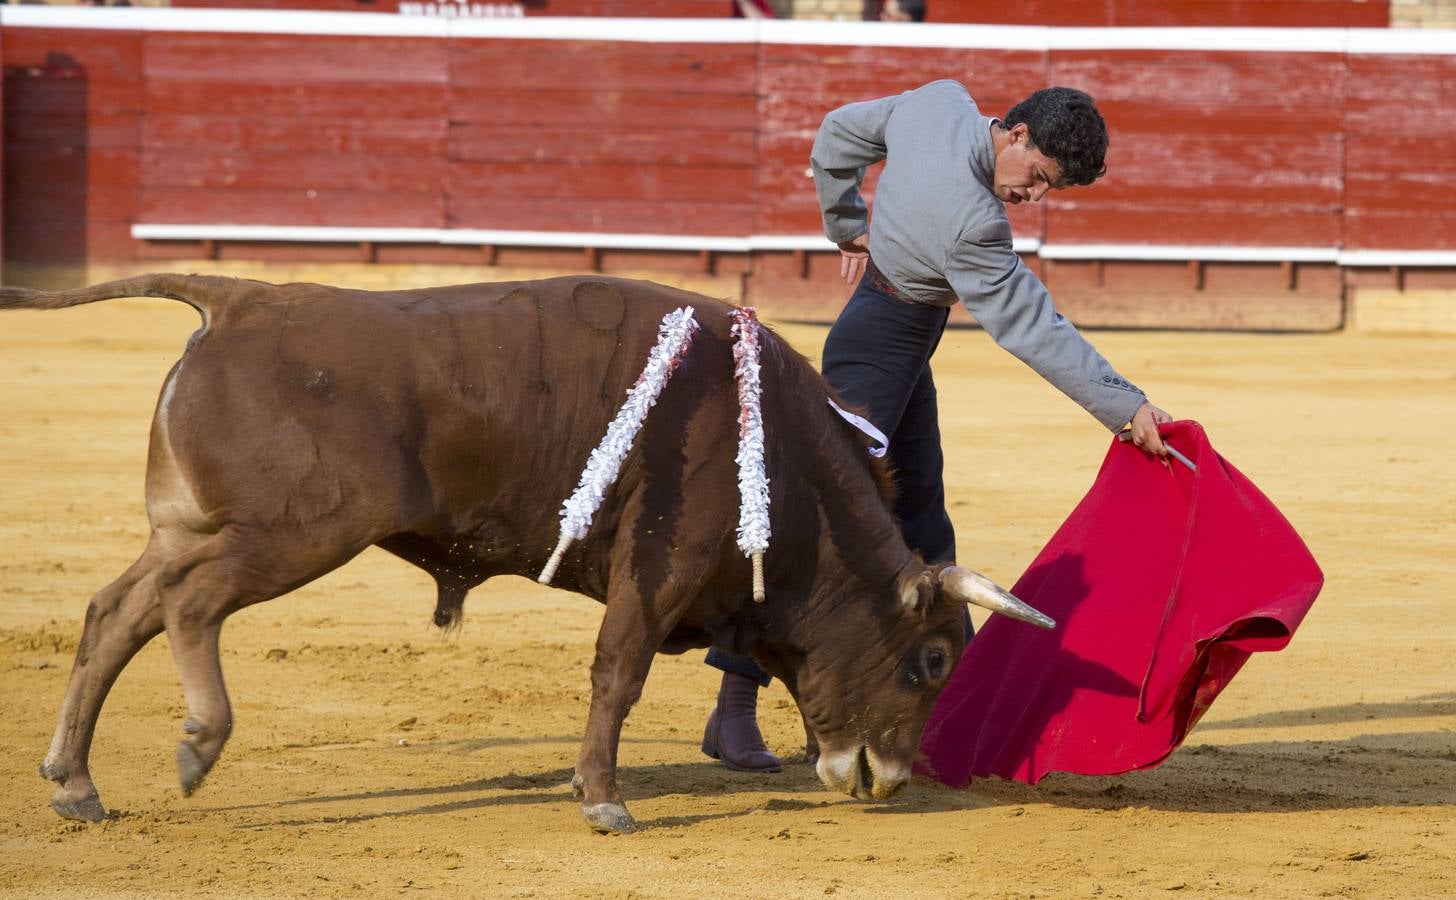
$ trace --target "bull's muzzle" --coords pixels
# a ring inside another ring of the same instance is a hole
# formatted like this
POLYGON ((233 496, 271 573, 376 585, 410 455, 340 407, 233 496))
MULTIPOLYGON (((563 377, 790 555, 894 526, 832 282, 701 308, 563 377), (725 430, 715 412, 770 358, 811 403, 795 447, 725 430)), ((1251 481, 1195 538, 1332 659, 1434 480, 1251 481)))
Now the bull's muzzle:
POLYGON ((907 763, 886 759, 867 746, 860 746, 841 750, 822 752, 816 765, 816 772, 825 786, 863 800, 886 800, 898 793, 910 780, 911 768, 907 763))

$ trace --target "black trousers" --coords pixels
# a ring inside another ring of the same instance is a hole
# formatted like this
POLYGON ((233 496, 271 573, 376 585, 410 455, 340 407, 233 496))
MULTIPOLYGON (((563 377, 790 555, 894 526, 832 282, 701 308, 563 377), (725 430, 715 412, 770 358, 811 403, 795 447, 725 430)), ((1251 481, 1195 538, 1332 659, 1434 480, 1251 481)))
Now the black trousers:
MULTIPOLYGON (((888 456, 893 470, 897 493, 894 511, 907 545, 928 563, 955 562, 955 531, 946 509, 943 476, 944 463, 938 420, 937 395, 929 361, 939 343, 948 319, 950 309, 900 301, 876 287, 869 276, 863 277, 826 338, 821 364, 823 375, 845 403, 858 409, 889 438, 888 456)), ((707 663, 725 671, 748 675, 766 686, 771 678, 749 657, 732 654, 715 647, 708 650, 707 663)), ((967 612, 967 635, 972 630, 967 612)))

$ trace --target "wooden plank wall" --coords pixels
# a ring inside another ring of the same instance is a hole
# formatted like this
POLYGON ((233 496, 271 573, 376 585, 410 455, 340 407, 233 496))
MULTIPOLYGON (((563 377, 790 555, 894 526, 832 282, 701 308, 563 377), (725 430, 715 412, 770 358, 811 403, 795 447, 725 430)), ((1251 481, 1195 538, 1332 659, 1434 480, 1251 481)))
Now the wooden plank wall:
POLYGON ((1133 26, 1137 27, 1180 26, 1334 27, 1387 27, 1389 23, 1389 3, 1382 0, 1022 0, 1016 3, 989 3, 984 0, 930 0, 927 6, 926 22, 972 22, 988 24, 1029 24, 1053 26, 1133 26))
POLYGON ((746 44, 644 44, 571 41, 460 40, 451 42, 451 75, 448 203, 450 227, 739 236, 753 232, 756 204, 756 49, 746 44))
POLYGON ((444 225, 447 168, 448 46, 443 41, 420 38, 152 33, 144 37, 145 110, 140 220, 153 222, 440 227, 444 225))
POLYGON ((1092 189, 1054 193, 1048 200, 1046 240, 1053 243, 1163 243, 1333 247, 1339 245, 1343 171, 1345 70, 1343 56, 1332 54, 1255 53, 1251 54, 1153 51, 1099 52, 1052 52, 1049 63, 1049 82, 1080 87, 1095 96, 1111 129, 1107 175, 1092 189))
MULTIPOLYGON (((988 3, 984 0, 933 0, 927 7, 927 22, 1070 26, 1139 26, 1386 27, 1389 23, 1389 0, 1156 0, 1022 0, 1013 4, 988 3)), ((495 0, 507 4, 520 3, 525 15, 619 17, 676 17, 709 18, 729 15, 732 0, 507 0, 495 0)), ((174 7, 342 10, 368 12, 397 12, 400 0, 171 0, 174 7)))
MULTIPOLYGON (((518 6, 524 16, 651 17, 674 18, 709 18, 729 15, 733 0, 422 0, 426 4, 447 7, 475 4, 501 7, 518 6)), ((399 12, 401 0, 171 0, 172 7, 248 9, 303 9, 387 13, 399 12)))
MULTIPOLYGON (((1016 235, 1052 244, 1217 245, 1412 250, 1456 250, 1456 198, 1442 188, 1456 175, 1447 147, 1456 132, 1456 56, 1142 50, 1050 51, 800 45, 147 32, 7 27, 0 34, 4 63, 4 253, 10 264, 44 265, 204 254, 358 260, 361 247, 290 244, 217 247, 133 240, 132 222, 484 229, 722 236, 818 234, 819 223, 806 161, 818 121, 829 108, 947 76, 966 82, 987 113, 1000 114, 1028 92, 1051 82, 1080 85, 1098 97, 1113 130, 1108 176, 1102 183, 1011 210, 1016 235)), ((1320 321, 1339 323, 1342 273, 1334 264, 1297 267, 1058 261, 1027 259, 1074 308, 1123 310, 1130 290, 1154 287, 1194 307, 1219 294, 1221 322, 1278 328, 1253 307, 1321 303, 1320 321)), ((777 282, 808 306, 841 302, 833 254, 760 252, 739 263, 763 290, 777 282)), ((362 250, 365 260, 493 262, 480 248, 380 245, 362 250)), ((576 267, 584 257, 576 250, 559 252, 545 264, 576 267)))
POLYGON ((129 258, 136 252, 129 226, 137 220, 142 109, 141 34, 56 29, 8 28, 4 30, 4 249, 6 257, 41 266, 79 264, 90 258, 129 258))
MULTIPOLYGON (((4 137, 6 133, 5 122, 5 109, 3 83, 0 83, 0 260, 4 260, 4 226, 5 222, 4 211, 4 137)), ((3 72, 3 63, 4 57, 3 42, 0 42, 0 72, 3 72)))
MULTIPOLYGON (((809 146, 824 110, 947 76, 963 81, 987 114, 1001 114, 1019 98, 1047 82, 1082 86, 1097 97, 1113 131, 1108 176, 1093 187, 1053 195, 1047 204, 1011 210, 1017 234, 1057 243, 1217 244, 1420 249, 1456 248, 1456 200, 1436 188, 1456 174, 1445 146, 1456 133, 1456 56, 1160 51, 1010 51, 919 48, 210 34, 5 28, 7 178, 22 232, 57 223, 45 210, 84 208, 94 253, 131 255, 122 225, 135 221, 521 229, 726 235, 815 233, 819 226, 806 173, 809 146)), ((17 233, 13 256, 47 243, 17 233)))
POLYGON ((1347 149, 1342 244, 1351 249, 1398 248, 1456 249, 1456 194, 1450 187, 1456 180, 1456 156, 1449 152, 1456 134, 1456 55, 1400 57, 1353 55, 1348 60, 1348 97, 1343 124, 1347 149))

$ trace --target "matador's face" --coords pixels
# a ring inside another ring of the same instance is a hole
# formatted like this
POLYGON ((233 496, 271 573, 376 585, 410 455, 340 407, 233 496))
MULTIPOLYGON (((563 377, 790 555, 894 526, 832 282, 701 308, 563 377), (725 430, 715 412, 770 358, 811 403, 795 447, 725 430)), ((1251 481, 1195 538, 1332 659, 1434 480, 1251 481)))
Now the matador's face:
POLYGON ((994 194, 1007 205, 1014 205, 1026 201, 1035 202, 1041 200, 1050 190, 1063 188, 1061 166, 1032 145, 1029 130, 1023 122, 1012 127, 1007 133, 1007 140, 997 153, 994 174, 994 194))

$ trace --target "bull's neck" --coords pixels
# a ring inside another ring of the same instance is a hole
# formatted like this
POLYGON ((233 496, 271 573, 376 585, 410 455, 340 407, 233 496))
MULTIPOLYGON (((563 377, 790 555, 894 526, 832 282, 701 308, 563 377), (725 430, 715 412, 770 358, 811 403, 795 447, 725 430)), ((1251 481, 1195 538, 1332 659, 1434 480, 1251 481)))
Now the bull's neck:
POLYGON ((888 593, 912 557, 891 511, 889 499, 882 492, 880 482, 864 448, 845 433, 841 423, 833 422, 817 436, 814 457, 824 464, 810 475, 822 536, 810 597, 813 607, 864 590, 888 593))

